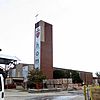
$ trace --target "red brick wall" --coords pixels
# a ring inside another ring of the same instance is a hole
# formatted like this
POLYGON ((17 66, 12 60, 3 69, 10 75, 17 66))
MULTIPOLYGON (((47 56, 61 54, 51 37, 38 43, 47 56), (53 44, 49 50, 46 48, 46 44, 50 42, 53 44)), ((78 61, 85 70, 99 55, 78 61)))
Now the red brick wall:
POLYGON ((45 23, 44 28, 44 36, 45 34, 44 38, 45 36, 45 41, 43 42, 41 42, 41 69, 44 74, 45 74, 48 79, 51 78, 52 80, 53 76, 53 44, 52 40, 53 42, 52 38, 53 40, 52 35, 52 25, 47 23, 45 23))
POLYGON ((84 81, 84 84, 91 85, 93 82, 93 76, 91 72, 87 72, 81 71, 80 74, 81 79, 84 81))

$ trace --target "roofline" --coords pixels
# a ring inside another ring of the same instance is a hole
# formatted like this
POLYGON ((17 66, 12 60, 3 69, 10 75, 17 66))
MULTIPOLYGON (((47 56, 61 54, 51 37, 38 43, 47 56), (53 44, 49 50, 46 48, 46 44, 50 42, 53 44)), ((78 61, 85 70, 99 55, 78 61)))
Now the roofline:
POLYGON ((65 70, 71 70, 80 72, 84 72, 93 74, 93 72, 82 71, 78 70, 68 69, 63 68, 53 67, 54 68, 65 70))

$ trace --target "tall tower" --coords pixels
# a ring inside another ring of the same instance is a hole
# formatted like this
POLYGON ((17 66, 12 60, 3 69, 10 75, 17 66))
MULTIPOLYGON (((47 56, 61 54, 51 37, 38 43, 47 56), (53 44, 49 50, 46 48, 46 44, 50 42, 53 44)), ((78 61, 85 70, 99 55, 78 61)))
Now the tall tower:
POLYGON ((39 68, 43 73, 45 76, 46 74, 47 79, 52 79, 53 77, 53 40, 52 29, 52 25, 41 20, 42 21, 37 22, 35 25, 35 42, 33 43, 35 43, 34 47, 35 45, 34 60, 35 68, 39 68))

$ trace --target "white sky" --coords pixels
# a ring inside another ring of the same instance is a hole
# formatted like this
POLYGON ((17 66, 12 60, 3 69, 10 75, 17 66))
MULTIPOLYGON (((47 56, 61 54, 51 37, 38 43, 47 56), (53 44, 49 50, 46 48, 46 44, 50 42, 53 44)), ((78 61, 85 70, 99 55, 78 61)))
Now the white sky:
POLYGON ((53 55, 54 65, 52 66, 56 67, 72 69, 87 71, 91 71, 95 73, 96 71, 100 71, 100 0, 0 0, 0 48, 4 51, 0 52, 1 53, 16 56, 22 60, 22 62, 30 63, 34 63, 34 25, 36 21, 35 15, 38 14, 37 21, 42 20, 52 24, 53 26, 53 55))

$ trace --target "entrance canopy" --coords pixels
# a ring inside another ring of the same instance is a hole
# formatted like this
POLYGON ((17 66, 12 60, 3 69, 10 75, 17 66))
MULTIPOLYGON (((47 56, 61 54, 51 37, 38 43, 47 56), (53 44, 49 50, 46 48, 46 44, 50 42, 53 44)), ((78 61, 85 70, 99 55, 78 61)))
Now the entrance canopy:
POLYGON ((15 56, 10 56, 2 54, 0 54, 0 64, 6 64, 7 65, 11 63, 12 62, 20 61, 20 59, 19 59, 15 56))

